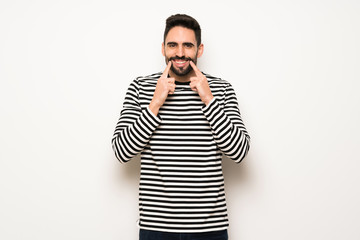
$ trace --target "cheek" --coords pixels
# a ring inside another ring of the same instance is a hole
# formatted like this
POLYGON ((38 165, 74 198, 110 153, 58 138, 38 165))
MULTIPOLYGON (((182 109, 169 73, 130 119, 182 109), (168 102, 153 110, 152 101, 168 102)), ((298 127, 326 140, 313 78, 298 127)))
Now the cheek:
POLYGON ((186 54, 188 58, 189 57, 192 58, 194 58, 192 59, 197 58, 197 51, 190 50, 186 52, 188 53, 186 54))
POLYGON ((170 50, 166 50, 168 51, 165 51, 165 57, 169 58, 175 56, 175 52, 170 50))

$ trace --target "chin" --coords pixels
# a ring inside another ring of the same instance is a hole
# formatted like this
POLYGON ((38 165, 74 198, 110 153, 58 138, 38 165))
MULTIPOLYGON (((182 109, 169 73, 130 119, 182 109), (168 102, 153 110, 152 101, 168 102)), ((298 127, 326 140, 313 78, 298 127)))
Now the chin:
POLYGON ((188 75, 192 70, 192 68, 190 65, 189 67, 181 71, 178 70, 172 67, 171 68, 172 72, 178 76, 182 76, 180 77, 188 75))

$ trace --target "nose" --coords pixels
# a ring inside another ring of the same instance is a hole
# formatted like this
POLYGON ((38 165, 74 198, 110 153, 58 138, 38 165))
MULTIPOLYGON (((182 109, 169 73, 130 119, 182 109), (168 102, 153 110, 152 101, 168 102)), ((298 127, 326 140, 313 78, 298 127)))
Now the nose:
POLYGON ((183 46, 179 45, 177 49, 176 55, 179 57, 183 57, 185 55, 183 46))

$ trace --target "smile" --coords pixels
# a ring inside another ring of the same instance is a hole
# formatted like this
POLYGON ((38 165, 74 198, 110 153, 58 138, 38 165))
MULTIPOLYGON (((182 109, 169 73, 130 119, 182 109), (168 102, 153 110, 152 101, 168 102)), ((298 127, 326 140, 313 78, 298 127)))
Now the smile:
POLYGON ((175 66, 181 68, 179 67, 184 67, 188 64, 188 60, 179 59, 176 59, 172 60, 172 61, 175 66))

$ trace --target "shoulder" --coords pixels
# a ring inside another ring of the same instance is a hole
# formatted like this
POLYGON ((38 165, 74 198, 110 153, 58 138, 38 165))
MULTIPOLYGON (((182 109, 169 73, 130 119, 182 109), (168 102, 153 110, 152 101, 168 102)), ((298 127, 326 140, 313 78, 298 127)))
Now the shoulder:
POLYGON ((137 94, 142 89, 149 89, 156 87, 157 81, 160 76, 161 76, 161 72, 152 74, 149 75, 136 77, 136 78, 132 80, 128 88, 128 91, 131 91, 136 93, 137 94))
POLYGON ((160 77, 162 73, 160 72, 152 74, 143 76, 141 76, 137 77, 133 82, 137 85, 141 86, 144 85, 156 85, 158 78, 160 78, 160 77))
POLYGON ((210 87, 221 88, 226 88, 231 87, 231 84, 226 80, 219 77, 216 77, 206 73, 203 73, 207 79, 210 87))

